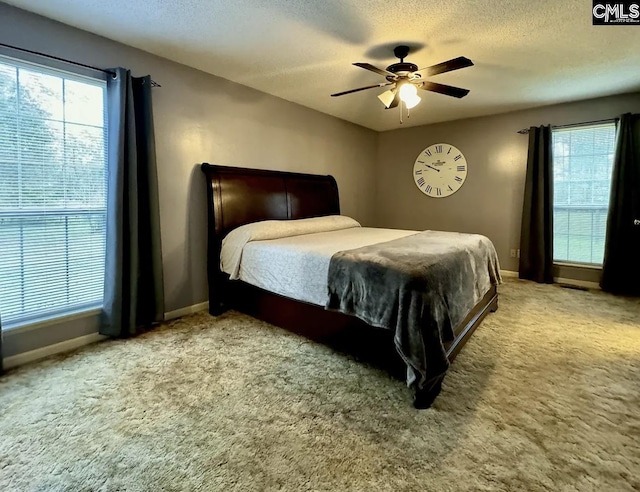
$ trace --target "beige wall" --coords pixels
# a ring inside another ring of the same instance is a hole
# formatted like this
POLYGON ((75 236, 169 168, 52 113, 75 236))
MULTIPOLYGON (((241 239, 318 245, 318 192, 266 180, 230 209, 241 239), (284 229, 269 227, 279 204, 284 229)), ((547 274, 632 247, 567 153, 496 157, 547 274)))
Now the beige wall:
MULTIPOLYGON (((510 257, 510 250, 519 248, 523 194, 527 155, 528 136, 515 133, 520 129, 545 124, 560 125, 616 117, 623 112, 640 112, 640 94, 631 94, 551 106, 498 115, 403 129, 381 133, 378 139, 376 206, 375 211, 376 225, 382 227, 417 229, 434 229, 478 233, 488 236, 495 244, 503 269, 517 271, 518 260, 510 257), (440 199, 428 197, 418 190, 412 178, 413 164, 420 151, 432 144, 440 142, 451 143, 463 152, 468 161, 468 177, 462 188, 452 196, 440 199)), ((560 275, 593 280, 593 275, 572 271, 564 271, 560 275)), ((423 103, 419 110, 428 112, 428 104, 423 103)))
MULTIPOLYGON (((365 224, 372 224, 375 178, 376 132, 138 50, 0 3, 0 41, 21 47, 100 67, 122 66, 131 69, 134 75, 150 74, 162 87, 153 91, 154 115, 156 134, 166 307, 170 311, 207 301, 206 256, 206 191, 204 177, 197 166, 203 162, 226 165, 335 175, 340 189, 342 210, 365 224)), ((82 323, 65 323, 23 333, 7 334, 5 357, 70 338, 96 332, 96 319, 82 323)))

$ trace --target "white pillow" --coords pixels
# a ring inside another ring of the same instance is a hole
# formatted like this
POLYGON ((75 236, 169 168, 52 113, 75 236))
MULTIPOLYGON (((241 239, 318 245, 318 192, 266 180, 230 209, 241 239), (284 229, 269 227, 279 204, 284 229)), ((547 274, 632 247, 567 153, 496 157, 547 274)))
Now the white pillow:
POLYGON ((220 263, 222 271, 229 273, 231 279, 237 279, 239 271, 244 245, 251 241, 275 239, 300 235, 332 231, 362 226, 351 217, 336 215, 312 218, 291 220, 268 220, 243 225, 231 231, 222 241, 220 263))

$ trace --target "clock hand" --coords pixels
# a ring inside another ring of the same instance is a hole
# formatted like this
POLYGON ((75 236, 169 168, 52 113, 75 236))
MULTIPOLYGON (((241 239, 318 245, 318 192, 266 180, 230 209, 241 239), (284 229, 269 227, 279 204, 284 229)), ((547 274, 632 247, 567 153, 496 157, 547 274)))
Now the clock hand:
POLYGON ((440 172, 440 169, 434 167, 427 164, 425 164, 425 166, 438 172, 440 172))

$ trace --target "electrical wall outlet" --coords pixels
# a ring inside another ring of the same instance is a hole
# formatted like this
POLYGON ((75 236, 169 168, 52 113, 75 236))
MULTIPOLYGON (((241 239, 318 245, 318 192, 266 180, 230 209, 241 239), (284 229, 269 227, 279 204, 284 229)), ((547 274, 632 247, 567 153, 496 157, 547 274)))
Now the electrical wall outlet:
POLYGON ((511 249, 510 251, 510 255, 512 258, 516 258, 516 249, 511 249))
POLYGON ((520 258, 520 249, 517 249, 517 258, 520 258))

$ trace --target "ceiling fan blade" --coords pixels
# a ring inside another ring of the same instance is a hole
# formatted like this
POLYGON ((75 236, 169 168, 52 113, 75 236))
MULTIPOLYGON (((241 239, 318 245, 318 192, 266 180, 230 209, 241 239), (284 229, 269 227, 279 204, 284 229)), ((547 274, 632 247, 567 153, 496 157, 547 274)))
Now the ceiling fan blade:
POLYGON ((448 72, 472 66, 474 65, 472 61, 465 57, 459 57, 435 65, 418 70, 417 72, 426 77, 448 72))
POLYGON ((396 76, 393 73, 376 67, 368 63, 360 62, 356 62, 358 63, 353 63, 353 65, 360 67, 386 77, 387 76, 396 76))
POLYGON ((461 98, 465 96, 470 92, 469 90, 451 86, 426 81, 419 86, 421 89, 438 93, 458 98, 461 98))
POLYGON ((382 87, 393 84, 393 82, 389 82, 385 83, 381 83, 364 87, 359 88, 346 91, 333 94, 330 95, 333 97, 335 97, 352 93, 368 89, 382 87))

